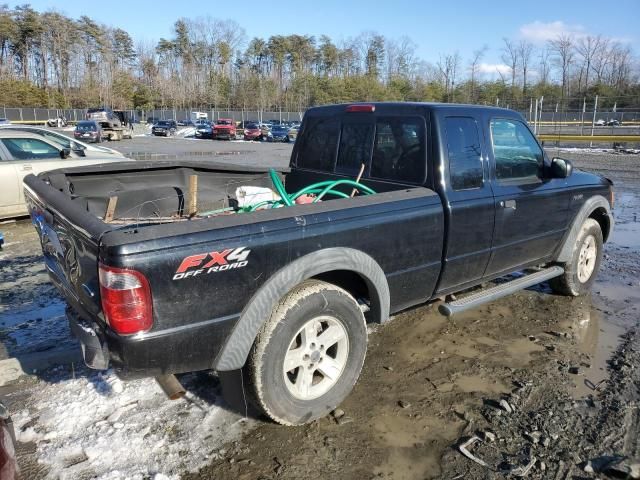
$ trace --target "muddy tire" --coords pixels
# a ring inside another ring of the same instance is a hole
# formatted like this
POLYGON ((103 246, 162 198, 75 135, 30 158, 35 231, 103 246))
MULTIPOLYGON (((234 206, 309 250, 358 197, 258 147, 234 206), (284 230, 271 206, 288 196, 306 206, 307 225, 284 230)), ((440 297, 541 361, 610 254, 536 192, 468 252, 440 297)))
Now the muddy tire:
POLYGON ((364 316, 356 300, 346 291, 334 285, 321 281, 309 280, 298 285, 280 301, 257 336, 248 361, 248 373, 252 388, 253 403, 275 422, 286 425, 301 425, 323 417, 338 406, 351 391, 359 376, 363 365, 367 346, 367 331, 364 316))
POLYGON ((568 262, 559 264, 565 269, 564 274, 549 281, 550 285, 555 292, 568 296, 581 296, 587 294, 590 290, 599 269, 602 257, 603 247, 603 236, 600 226, 596 220, 589 218, 584 223, 576 238, 572 253, 571 260, 568 262))

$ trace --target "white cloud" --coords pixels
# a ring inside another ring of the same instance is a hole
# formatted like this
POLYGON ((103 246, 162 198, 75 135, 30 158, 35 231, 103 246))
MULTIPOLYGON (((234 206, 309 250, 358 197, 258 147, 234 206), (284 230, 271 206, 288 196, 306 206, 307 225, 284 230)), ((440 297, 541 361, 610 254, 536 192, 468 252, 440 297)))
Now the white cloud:
POLYGON ((511 73, 511 69, 508 65, 499 63, 482 63, 478 65, 478 71, 482 74, 489 74, 495 76, 499 74, 506 75, 511 73))
POLYGON ((520 26, 520 33, 521 37, 534 43, 542 43, 556 38, 561 35, 569 35, 578 38, 586 36, 587 33, 582 25, 571 25, 559 20, 547 23, 536 20, 536 21, 520 26))

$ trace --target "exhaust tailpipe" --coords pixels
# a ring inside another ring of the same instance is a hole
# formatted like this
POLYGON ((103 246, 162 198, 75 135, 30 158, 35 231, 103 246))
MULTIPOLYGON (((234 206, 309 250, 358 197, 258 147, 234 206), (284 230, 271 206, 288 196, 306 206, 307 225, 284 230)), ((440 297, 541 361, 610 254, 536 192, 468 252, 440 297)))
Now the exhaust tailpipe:
POLYGON ((155 379, 170 400, 177 400, 185 395, 186 391, 174 374, 167 374, 166 375, 156 376, 155 379))

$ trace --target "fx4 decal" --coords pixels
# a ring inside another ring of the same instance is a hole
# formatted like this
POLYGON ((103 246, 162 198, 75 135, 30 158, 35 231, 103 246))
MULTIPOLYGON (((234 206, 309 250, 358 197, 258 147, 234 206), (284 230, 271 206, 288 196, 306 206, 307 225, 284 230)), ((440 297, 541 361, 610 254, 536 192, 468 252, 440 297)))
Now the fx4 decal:
POLYGON ((193 255, 184 258, 173 276, 173 280, 177 280, 190 277, 193 277, 204 274, 205 275, 218 272, 245 267, 248 263, 247 258, 252 250, 246 250, 246 246, 233 249, 226 249, 220 252, 212 252, 193 255))

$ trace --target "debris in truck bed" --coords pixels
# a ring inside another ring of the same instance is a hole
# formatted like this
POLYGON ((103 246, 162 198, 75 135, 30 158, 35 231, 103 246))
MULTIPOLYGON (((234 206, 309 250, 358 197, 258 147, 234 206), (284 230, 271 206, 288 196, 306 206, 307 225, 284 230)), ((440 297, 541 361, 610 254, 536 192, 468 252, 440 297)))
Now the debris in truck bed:
POLYGON ((172 187, 169 191, 175 191, 175 195, 166 195, 153 199, 146 199, 123 212, 116 216, 116 210, 120 197, 127 194, 134 195, 139 192, 123 190, 109 195, 106 211, 102 218, 104 222, 117 225, 138 225, 167 223, 241 213, 249 213, 261 210, 321 202, 328 196, 339 198, 352 198, 356 193, 368 195, 377 193, 374 190, 359 182, 359 177, 354 181, 347 179, 330 180, 311 184, 293 193, 288 193, 276 172, 272 169, 269 173, 269 181, 273 188, 259 185, 239 185, 232 196, 229 189, 235 182, 226 182, 226 195, 217 202, 217 208, 212 208, 212 202, 198 194, 207 189, 207 184, 203 182, 199 183, 199 176, 195 174, 189 175, 186 195, 180 196, 178 187, 172 187), (177 199, 174 212, 163 212, 162 205, 177 199), (350 194, 340 191, 339 186, 352 187, 350 194), (149 208, 153 209, 150 213, 149 208))

